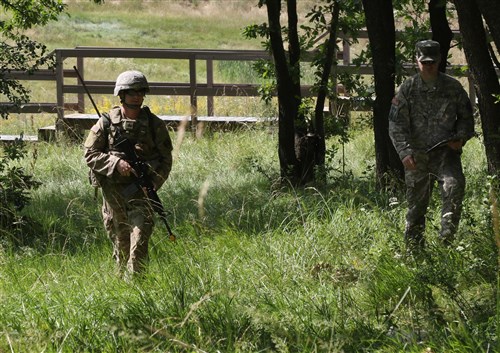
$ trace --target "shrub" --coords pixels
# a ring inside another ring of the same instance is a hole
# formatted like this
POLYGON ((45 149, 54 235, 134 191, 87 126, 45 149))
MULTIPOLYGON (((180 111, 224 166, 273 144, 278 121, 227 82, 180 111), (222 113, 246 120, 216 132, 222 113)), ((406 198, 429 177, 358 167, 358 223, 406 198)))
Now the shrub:
POLYGON ((28 174, 20 164, 21 160, 26 157, 27 152, 26 145, 21 136, 21 139, 16 139, 13 143, 2 146, 3 153, 0 157, 0 197, 1 201, 0 208, 0 233, 4 239, 10 237, 14 240, 20 241, 24 235, 23 229, 28 221, 22 216, 20 212, 30 201, 30 191, 38 187, 41 183, 34 179, 32 175, 28 174))

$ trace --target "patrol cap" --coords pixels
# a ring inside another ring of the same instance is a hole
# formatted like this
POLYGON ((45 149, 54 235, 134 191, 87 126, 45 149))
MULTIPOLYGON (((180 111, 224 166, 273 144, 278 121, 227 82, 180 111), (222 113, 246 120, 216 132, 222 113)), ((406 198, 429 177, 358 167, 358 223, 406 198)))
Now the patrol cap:
POLYGON ((416 57, 419 62, 437 62, 440 58, 440 45, 437 41, 429 40, 424 40, 416 43, 416 57))
POLYGON ((149 92, 149 85, 145 76, 142 72, 133 70, 129 70, 131 71, 126 71, 122 73, 117 77, 114 90, 114 95, 118 96, 121 90, 133 90, 149 92))

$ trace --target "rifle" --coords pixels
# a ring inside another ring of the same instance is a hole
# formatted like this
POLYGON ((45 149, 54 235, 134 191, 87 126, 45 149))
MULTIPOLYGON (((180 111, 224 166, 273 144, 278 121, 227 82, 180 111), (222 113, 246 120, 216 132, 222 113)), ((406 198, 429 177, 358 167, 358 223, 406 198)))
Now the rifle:
MULTIPOLYGON (((168 224, 166 212, 154 186, 147 174, 149 168, 147 164, 139 159, 135 151, 133 144, 127 139, 120 136, 116 145, 120 145, 124 146, 123 151, 127 157, 127 161, 131 166, 137 179, 136 184, 137 187, 145 191, 147 197, 151 204, 153 209, 159 216, 166 228, 171 241, 175 241, 176 237, 168 224)), ((102 117, 90 93, 76 66, 73 67, 93 106, 98 116, 102 117)))
POLYGON ((87 87, 76 66, 73 66, 74 71, 76 72, 77 76, 88 96, 99 118, 101 117, 101 115, 90 93, 87 87))
POLYGON ((121 149, 125 154, 127 158, 127 161, 131 166, 136 177, 136 186, 145 191, 147 197, 150 202, 153 209, 158 215, 166 227, 170 240, 175 242, 176 238, 168 224, 166 212, 150 178, 149 178, 147 173, 150 167, 145 162, 140 160, 137 155, 133 144, 127 139, 120 136, 117 140, 116 146, 122 145, 121 149))
POLYGON ((449 142, 455 140, 452 138, 449 138, 442 140, 437 143, 426 150, 425 153, 428 153, 439 147, 440 147, 448 143, 449 142))

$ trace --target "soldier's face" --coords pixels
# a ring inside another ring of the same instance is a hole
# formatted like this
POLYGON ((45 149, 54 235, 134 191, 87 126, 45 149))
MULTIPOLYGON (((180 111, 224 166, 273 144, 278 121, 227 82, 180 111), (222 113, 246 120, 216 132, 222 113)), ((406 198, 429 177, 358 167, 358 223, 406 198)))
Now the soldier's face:
POLYGON ((126 92, 125 90, 124 101, 125 103, 132 106, 138 106, 142 105, 143 101, 144 101, 145 93, 144 91, 131 90, 127 90, 126 92))
POLYGON ((438 66, 439 62, 437 61, 426 61, 422 62, 418 61, 418 66, 420 70, 422 73, 433 74, 437 74, 438 70, 438 66))

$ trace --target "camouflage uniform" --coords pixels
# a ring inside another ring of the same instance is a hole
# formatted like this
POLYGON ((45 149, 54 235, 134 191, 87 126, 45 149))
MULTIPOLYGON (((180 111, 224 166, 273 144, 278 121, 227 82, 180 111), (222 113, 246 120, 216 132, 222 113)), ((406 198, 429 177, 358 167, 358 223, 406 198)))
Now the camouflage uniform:
POLYGON ((114 143, 121 138, 125 138, 133 144, 138 158, 148 164, 150 168, 149 175, 157 190, 161 187, 169 175, 172 165, 172 143, 165 125, 163 121, 150 112, 149 108, 145 107, 140 108, 140 113, 137 119, 133 120, 124 119, 120 107, 115 107, 109 113, 109 121, 105 115, 92 127, 85 143, 85 160, 102 189, 103 197, 103 205, 102 212, 105 228, 113 244, 113 255, 120 269, 126 268, 130 272, 134 273, 142 271, 148 257, 148 242, 153 230, 154 221, 152 208, 145 193, 136 183, 135 175, 126 176, 120 175, 116 169, 117 164, 120 159, 129 159, 121 149, 120 144, 114 143))
POLYGON ((447 146, 447 141, 460 140, 464 143, 474 135, 474 124, 472 108, 467 94, 459 82, 446 74, 440 73, 432 86, 427 85, 418 74, 408 79, 402 84, 393 100, 389 117, 389 133, 401 161, 410 154, 416 162, 416 170, 405 170, 405 179, 407 190, 408 211, 406 218, 405 238, 407 243, 424 245, 423 233, 425 228, 425 216, 435 180, 437 180, 441 192, 442 206, 440 237, 447 243, 452 240, 459 223, 465 187, 465 180, 461 163, 461 150, 454 150, 447 146))

